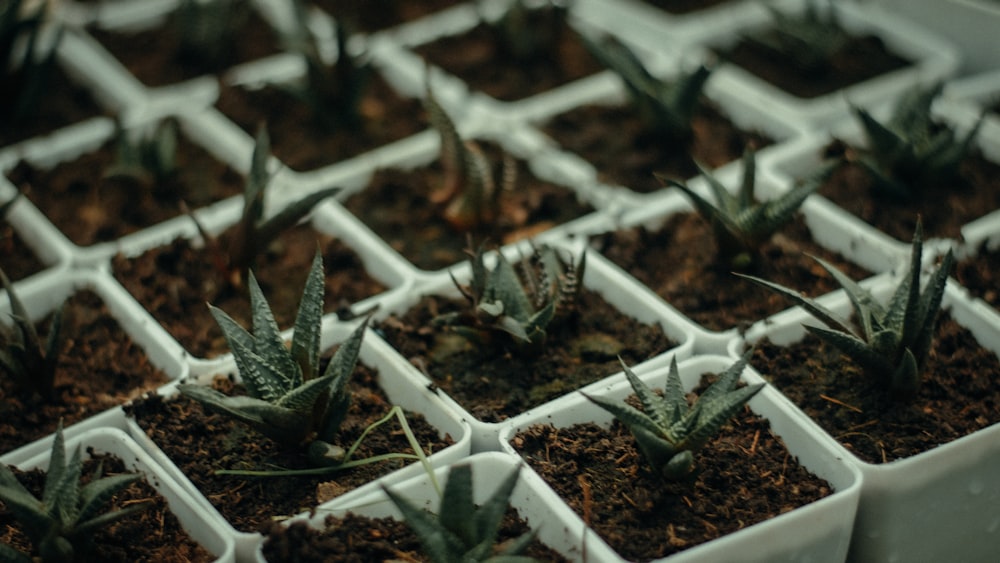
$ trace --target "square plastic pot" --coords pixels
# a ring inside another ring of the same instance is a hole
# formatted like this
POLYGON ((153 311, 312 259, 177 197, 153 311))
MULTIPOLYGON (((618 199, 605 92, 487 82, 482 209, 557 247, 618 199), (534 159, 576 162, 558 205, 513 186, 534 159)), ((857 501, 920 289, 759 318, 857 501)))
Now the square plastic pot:
MULTIPOLYGON (((751 410, 769 421, 773 433, 781 438, 792 457, 813 474, 829 482, 834 492, 827 497, 717 539, 680 552, 657 562, 683 563, 724 561, 767 562, 786 561, 841 562, 846 558, 862 484, 861 473, 845 461, 840 453, 816 429, 800 420, 800 416, 771 386, 766 386, 748 403, 751 410)), ((519 432, 537 424, 550 424, 560 429, 588 421, 607 427, 614 418, 606 411, 590 402, 582 394, 574 393, 553 402, 527 416, 504 425, 501 436, 504 451, 517 455, 510 441, 519 432)), ((679 363, 679 371, 685 390, 694 389, 703 374, 722 372, 735 362, 724 356, 696 356, 679 363)), ((620 562, 626 561, 615 552, 593 531, 589 530, 584 536, 585 561, 620 562)), ((591 393, 614 400, 623 400, 634 392, 625 377, 616 377, 591 393)), ((646 384, 661 390, 668 370, 666 366, 638 375, 646 384)), ((558 534, 561 529, 578 530, 585 526, 581 517, 571 510, 570 524, 560 523, 553 532, 558 534)), ((546 492, 538 494, 545 504, 556 506, 564 502, 546 485, 546 492)), ((742 377, 749 384, 763 381, 749 368, 742 377)), ((545 542, 547 527, 542 525, 540 536, 545 542)), ((541 480, 533 470, 526 469, 524 473, 541 480)))
MULTIPOLYGON (((119 429, 106 427, 96 427, 66 438, 67 453, 79 447, 88 458, 91 448, 95 452, 113 455, 123 461, 129 470, 143 474, 145 482, 155 489, 168 503, 171 511, 178 519, 185 532, 195 541, 216 557, 216 563, 227 563, 236 561, 234 538, 160 467, 125 433, 119 429)), ((15 456, 6 457, 0 462, 17 466, 20 470, 39 469, 47 470, 51 454, 47 451, 31 455, 24 451, 15 456)))
MULTIPOLYGON (((988 561, 996 555, 996 533, 1000 526, 1000 474, 995 470, 1000 464, 1000 424, 994 424, 964 437, 941 445, 917 455, 883 464, 872 464, 861 460, 785 399, 798 415, 818 432, 838 456, 857 468, 862 474, 862 490, 850 551, 851 561, 879 562, 988 561)), ((971 332, 980 345, 1000 355, 1000 317, 984 308, 973 306, 949 282, 942 304, 954 320, 971 332)), ((757 324, 747 332, 745 339, 735 339, 732 344, 734 354, 765 337, 779 345, 795 343, 805 335, 803 324, 823 326, 802 310, 797 308, 757 324)), ((887 299, 895 283, 884 277, 873 281, 869 288, 877 298, 887 299)), ((824 304, 835 312, 845 316, 851 309, 845 294, 838 293, 824 304)))
MULTIPOLYGON (((439 436, 451 436, 454 441, 452 445, 429 456, 428 461, 434 467, 452 463, 468 455, 471 450, 471 440, 468 422, 464 420, 408 370, 403 370, 379 348, 379 338, 368 328, 358 357, 361 363, 378 371, 379 384, 392 406, 399 406, 408 411, 421 414, 430 425, 438 430, 439 436)), ((199 506, 224 524, 236 540, 237 557, 242 561, 251 560, 262 535, 255 533, 241 532, 232 527, 211 503, 142 429, 134 419, 128 418, 125 422, 128 432, 144 450, 193 498, 199 506)), ((417 461, 407 466, 341 495, 325 504, 334 507, 352 504, 384 486, 395 484, 424 470, 417 461)), ((346 339, 353 327, 328 317, 324 321, 320 348, 326 349, 346 339)), ((218 367, 217 373, 237 373, 234 360, 230 358, 218 367)), ((174 384, 160 389, 160 394, 170 398, 178 393, 174 384)))
MULTIPOLYGON (((587 262, 583 282, 583 287, 595 292, 623 314, 644 323, 659 325, 667 337, 678 345, 635 366, 635 371, 642 372, 667 364, 672 356, 681 359, 689 357, 693 352, 697 327, 665 305, 640 285, 619 274, 607 260, 591 251, 587 255, 587 262)), ((471 278, 471 270, 466 262, 461 266, 416 285, 411 291, 386 300, 375 314, 375 318, 380 320, 392 315, 403 315, 426 295, 456 298, 462 297, 451 278, 466 284, 471 278)), ((485 422, 478 419, 456 400, 441 391, 441 398, 467 422, 471 425, 473 452, 494 451, 499 448, 498 435, 507 422, 485 422)), ((426 385, 432 384, 432 380, 420 372, 383 339, 378 344, 398 369, 408 371, 426 385)), ((621 372, 617 371, 581 389, 585 391, 603 388, 607 382, 620 376, 621 372)), ((556 249, 564 253, 572 252, 572 256, 579 256, 579 246, 552 244, 556 249)), ((541 405, 514 416, 510 420, 521 420, 545 406, 541 405)), ((512 263, 519 258, 516 247, 504 253, 512 263)), ((487 262, 488 269, 494 267, 493 263, 487 262)))

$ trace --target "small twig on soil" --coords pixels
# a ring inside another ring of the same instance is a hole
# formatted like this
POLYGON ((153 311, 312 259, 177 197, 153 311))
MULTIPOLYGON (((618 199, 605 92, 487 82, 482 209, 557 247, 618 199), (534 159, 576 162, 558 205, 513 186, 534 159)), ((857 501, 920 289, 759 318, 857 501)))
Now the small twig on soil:
POLYGON ((592 498, 590 485, 586 479, 586 474, 581 473, 577 476, 577 480, 580 485, 583 499, 582 510, 584 523, 589 526, 591 521, 592 498))
POLYGON ((820 393, 820 398, 830 402, 849 409, 856 412, 860 413, 864 412, 862 410, 856 407, 843 402, 837 399, 821 394, 820 393))

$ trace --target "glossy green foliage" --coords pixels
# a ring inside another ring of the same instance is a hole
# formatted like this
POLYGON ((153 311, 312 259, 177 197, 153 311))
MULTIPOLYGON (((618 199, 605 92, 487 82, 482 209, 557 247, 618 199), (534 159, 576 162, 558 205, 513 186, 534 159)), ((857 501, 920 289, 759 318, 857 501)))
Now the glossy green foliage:
MULTIPOLYGON (((67 460, 61 422, 55 434, 42 497, 37 498, 21 484, 7 465, 0 463, 0 498, 6 506, 6 510, 17 519, 36 549, 43 563, 69 563, 75 561, 88 561, 87 553, 95 531, 152 506, 150 501, 133 504, 126 508, 101 512, 112 497, 135 481, 142 479, 142 474, 130 473, 104 477, 99 467, 96 475, 86 484, 80 484, 83 464, 79 447, 67 460)), ((4 544, 0 544, 0 562, 30 562, 34 560, 4 544)))
POLYGON ((45 399, 53 398, 56 370, 64 336, 62 330, 63 306, 56 310, 52 317, 47 338, 43 340, 39 335, 25 307, 18 296, 6 274, 0 269, 0 282, 6 291, 11 308, 10 317, 13 324, 0 323, 0 373, 14 380, 18 387, 33 393, 45 399))
POLYGON ((486 251, 481 247, 471 256, 472 276, 470 284, 465 286, 452 279, 470 305, 470 311, 436 317, 435 324, 450 326, 454 331, 480 346, 486 346, 498 334, 505 335, 517 345, 541 345, 545 341, 546 329, 555 318, 572 310, 581 288, 586 262, 584 253, 577 263, 564 260, 557 251, 547 246, 534 249, 533 255, 520 261, 521 274, 501 253, 497 253, 497 263, 491 270, 485 263, 486 251))
POLYGON ((234 227, 238 230, 230 240, 228 259, 230 269, 240 273, 252 267, 257 256, 284 231, 292 227, 301 220, 322 200, 334 195, 340 191, 339 186, 318 190, 288 204, 280 211, 269 218, 264 219, 264 207, 265 193, 271 181, 271 174, 267 169, 270 156, 270 141, 266 129, 262 128, 258 132, 252 158, 251 167, 244 191, 244 203, 240 222, 234 227))
POLYGON ((339 463, 343 459, 344 449, 331 445, 350 404, 350 396, 346 384, 356 365, 367 322, 363 322, 337 350, 321 375, 319 350, 323 308, 324 274, 321 256, 317 253, 304 289, 295 323, 290 347, 285 344, 268 305, 252 273, 248 276, 253 324, 252 335, 220 309, 212 307, 212 312, 232 351, 248 396, 228 396, 205 385, 183 384, 177 386, 180 392, 212 409, 244 422, 257 431, 281 443, 308 446, 310 452, 319 454, 311 460, 318 465, 339 463))
POLYGON ((292 0, 291 5, 294 18, 291 28, 283 33, 283 41, 287 50, 300 56, 306 65, 306 74, 303 80, 289 85, 287 90, 311 108, 320 126, 330 130, 359 127, 362 123, 359 105, 374 72, 367 62, 363 62, 362 57, 354 55, 348 47, 349 30, 345 28, 339 20, 335 21, 336 59, 331 63, 325 59, 319 42, 309 27, 309 5, 303 0, 292 0))
POLYGON ((502 169, 498 178, 494 177, 492 164, 476 141, 462 140, 452 119, 435 98, 428 83, 423 103, 433 128, 438 132, 441 141, 440 160, 444 172, 442 185, 436 188, 430 195, 431 202, 444 205, 443 217, 457 232, 465 232, 496 219, 499 213, 499 200, 501 193, 515 189, 517 182, 517 167, 514 158, 504 152, 502 169))
POLYGON ((774 199, 758 203, 754 198, 756 171, 755 157, 753 151, 746 151, 743 158, 743 177, 737 193, 733 194, 706 169, 699 167, 711 190, 714 204, 680 182, 669 180, 665 182, 678 188, 691 200, 699 214, 712 226, 720 260, 737 270, 744 270, 750 267, 758 257, 760 247, 792 219, 807 197, 819 187, 825 174, 813 177, 774 199))
POLYGON ((655 472, 668 480, 683 480, 689 478, 695 470, 695 454, 719 432, 730 418, 762 388, 764 383, 737 387, 740 376, 747 364, 749 353, 731 366, 689 406, 684 392, 676 362, 676 358, 672 359, 663 396, 658 395, 649 387, 626 365, 622 364, 626 375, 642 406, 642 411, 626 403, 615 402, 601 397, 584 394, 588 399, 612 414, 631 431, 642 454, 655 472))
POLYGON ((637 55, 622 42, 611 36, 603 36, 596 39, 581 35, 590 52, 603 64, 621 77, 630 95, 631 101, 647 129, 669 142, 685 142, 692 137, 691 123, 698 108, 704 86, 711 75, 712 69, 701 65, 691 73, 682 73, 672 79, 661 79, 651 73, 637 55))
POLYGON ((844 320, 816 301, 796 291, 772 282, 749 276, 745 277, 786 297, 825 324, 828 328, 806 326, 807 330, 825 342, 834 346, 851 358, 873 377, 880 379, 894 396, 905 399, 913 397, 917 394, 932 345, 940 307, 948 277, 954 265, 954 258, 950 250, 927 281, 922 292, 920 288, 920 279, 922 252, 922 234, 919 221, 913 240, 909 270, 896 287, 888 304, 882 304, 868 291, 849 278, 834 266, 820 259, 815 258, 838 282, 850 298, 856 323, 844 320))
POLYGON ((471 468, 467 465, 452 466, 441 500, 439 514, 433 514, 416 506, 406 498, 388 489, 384 490, 402 514, 408 524, 421 541, 426 554, 433 563, 528 563, 536 560, 520 555, 534 539, 536 532, 529 532, 509 542, 501 550, 497 551, 497 538, 501 524, 519 475, 519 468, 503 479, 497 489, 482 505, 477 507, 473 501, 473 477, 471 468))
POLYGON ((854 112, 863 127, 867 140, 867 149, 859 152, 856 160, 874 179, 876 189, 895 198, 909 200, 920 197, 927 187, 955 181, 958 177, 960 163, 969 154, 982 122, 982 118, 963 136, 959 137, 955 130, 946 124, 935 122, 931 110, 933 102, 941 92, 942 85, 938 84, 927 88, 910 89, 899 98, 888 121, 881 123, 862 108, 854 108, 854 112))
POLYGON ((56 49, 64 32, 61 27, 55 26, 53 35, 45 33, 48 24, 46 12, 49 7, 46 2, 31 3, 26 0, 9 0, 0 3, 0 92, 0 119, 7 121, 7 125, 19 125, 32 118, 36 114, 40 99, 44 97, 55 62, 56 49))

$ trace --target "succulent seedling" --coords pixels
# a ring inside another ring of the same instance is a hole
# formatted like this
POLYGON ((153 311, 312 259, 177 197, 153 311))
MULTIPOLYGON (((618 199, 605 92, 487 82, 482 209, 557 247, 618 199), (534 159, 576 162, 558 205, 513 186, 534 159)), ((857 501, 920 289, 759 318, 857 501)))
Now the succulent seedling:
POLYGON ((331 64, 324 59, 316 37, 308 28, 307 5, 303 0, 294 0, 291 4, 294 17, 292 28, 283 34, 286 48, 302 58, 306 67, 306 74, 303 80, 288 86, 287 91, 310 107, 322 127, 332 130, 343 127, 358 127, 363 122, 358 106, 371 79, 372 70, 368 63, 351 53, 347 45, 349 32, 339 19, 335 23, 336 47, 336 60, 331 64))
POLYGON ((772 26, 763 32, 751 35, 748 39, 766 49, 780 54, 788 58, 800 72, 811 76, 822 75, 830 71, 832 58, 852 41, 853 37, 841 24, 835 10, 833 2, 828 2, 825 10, 820 9, 818 2, 809 1, 801 14, 785 12, 772 6, 766 6, 772 18, 772 26))
POLYGON ((759 253, 760 247, 793 218, 805 199, 819 187, 826 174, 816 175, 778 197, 764 202, 756 202, 753 195, 756 175, 755 153, 749 149, 743 155, 743 176, 737 194, 732 194, 710 172, 699 166, 702 176, 706 179, 715 200, 714 204, 680 182, 660 178, 661 181, 678 188, 691 200, 699 214, 712 226, 720 261, 732 269, 744 270, 752 266, 759 253))
POLYGON ((39 335, 24 306, 6 274, 0 268, 0 282, 6 291, 11 308, 12 326, 0 323, 0 372, 13 380, 19 388, 29 391, 45 399, 53 398, 58 357, 63 343, 62 323, 64 307, 60 307, 53 314, 47 338, 43 341, 39 335))
POLYGON ((521 261, 521 277, 514 267, 501 253, 497 253, 497 265, 492 269, 486 268, 484 247, 480 246, 470 257, 472 268, 472 279, 468 287, 452 280, 470 304, 470 310, 436 317, 435 324, 447 326, 470 341, 480 346, 485 346, 492 342, 497 334, 508 336, 517 346, 538 345, 544 343, 547 328, 553 320, 572 310, 580 290, 586 264, 584 252, 578 263, 567 262, 553 249, 546 246, 535 248, 532 257, 521 261))
POLYGON ((177 171, 176 155, 178 139, 177 124, 173 118, 157 122, 156 126, 139 131, 127 131, 121 121, 116 121, 115 140, 116 160, 105 173, 105 178, 123 178, 132 180, 142 186, 155 188, 177 171))
MULTIPOLYGON (((142 477, 138 472, 103 477, 102 468, 98 468, 95 477, 85 484, 80 483, 83 465, 79 446, 67 460, 61 420, 54 437, 42 498, 37 498, 21 483, 7 465, 0 463, 0 499, 6 504, 6 510, 18 520, 37 551, 43 563, 63 563, 86 558, 95 531, 152 506, 150 501, 133 504, 127 507, 106 512, 101 511, 114 495, 142 477)), ((35 560, 5 544, 0 544, 0 561, 29 563, 35 560)))
POLYGON ((566 18, 568 11, 568 4, 560 0, 549 0, 536 7, 530 7, 522 0, 513 0, 500 17, 488 24, 498 48, 504 55, 518 61, 527 61, 540 56, 550 56, 558 50, 559 41, 566 26, 566 18))
POLYGON ((47 24, 45 11, 49 8, 47 2, 38 2, 33 7, 25 0, 11 0, 0 3, 0 70, 3 78, 0 82, 0 111, 6 123, 5 127, 21 124, 32 117, 37 109, 39 101, 45 94, 50 74, 55 63, 56 49, 63 33, 61 26, 55 33, 54 39, 45 37, 43 30, 47 24))
POLYGON ((267 302, 252 272, 248 281, 252 313, 253 333, 248 332, 223 311, 211 306, 211 311, 232 350, 240 375, 247 389, 248 396, 228 396, 207 386, 196 384, 180 384, 179 392, 213 409, 243 422, 281 444, 308 446, 311 462, 317 465, 335 465, 344 462, 345 450, 333 443, 350 403, 350 397, 346 384, 356 365, 367 321, 363 322, 338 349, 324 371, 320 373, 320 334, 323 308, 324 276, 321 254, 317 253, 306 282, 295 323, 290 348, 285 345, 267 302))
POLYGON ((467 232, 477 226, 488 223, 497 217, 500 205, 499 198, 503 192, 515 189, 517 182, 517 164, 509 154, 504 153, 502 170, 499 179, 494 178, 491 163, 476 141, 466 141, 461 138, 453 121, 434 96, 428 82, 423 103, 433 128, 438 132, 441 142, 440 159, 444 173, 442 185, 434 190, 429 197, 432 202, 443 205, 443 217, 457 232, 467 232))
POLYGON ((858 152, 854 160, 866 170, 875 182, 876 189, 901 200, 911 200, 921 196, 927 187, 952 180, 958 176, 959 164, 969 153, 983 120, 983 116, 961 139, 949 125, 936 123, 932 118, 931 109, 934 100, 941 92, 943 86, 939 83, 930 87, 908 90, 897 100, 890 118, 884 123, 877 120, 864 109, 856 107, 853 111, 862 125, 868 142, 867 149, 858 152))
POLYGON ((677 481, 690 478, 696 469, 695 454, 717 434, 731 417, 763 387, 763 383, 737 387, 740 376, 747 364, 749 352, 730 367, 696 399, 693 405, 688 404, 677 367, 676 358, 672 358, 663 395, 658 395, 622 362, 625 373, 642 406, 642 411, 630 405, 583 393, 588 399, 610 413, 631 431, 642 454, 655 473, 668 480, 677 481))
POLYGON ((257 256, 284 231, 292 227, 307 215, 317 203, 341 191, 339 187, 326 188, 309 194, 289 204, 279 212, 264 220, 264 205, 265 193, 273 177, 267 168, 270 157, 270 141, 266 129, 261 127, 257 134, 250 170, 243 193, 243 208, 240 221, 234 226, 228 248, 224 251, 215 237, 209 235, 193 215, 189 214, 209 246, 214 249, 218 265, 236 285, 242 282, 243 272, 254 267, 257 256))
POLYGON ((892 395, 904 399, 911 398, 917 394, 932 345, 941 302, 948 277, 954 265, 954 257, 950 250, 928 280, 924 289, 920 290, 920 276, 922 252, 922 229, 919 220, 912 243, 909 271, 900 281, 887 305, 883 305, 869 292, 832 265, 819 258, 813 258, 836 279, 850 299, 855 315, 856 325, 844 320, 818 302, 784 286, 751 276, 741 276, 782 295, 803 308, 829 328, 806 325, 807 330, 851 358, 873 377, 883 381, 892 395))
POLYGON ((456 465, 450 468, 449 476, 442 495, 438 514, 431 513, 415 505, 404 497, 384 487, 384 490, 421 541, 425 552, 434 563, 467 563, 472 562, 495 563, 528 563, 536 560, 520 555, 534 539, 536 532, 531 531, 509 542, 501 549, 497 549, 497 536, 519 476, 520 467, 504 478, 490 497, 478 508, 473 502, 473 476, 471 467, 467 465, 456 465))
POLYGON ((179 36, 178 56, 182 59, 211 70, 222 70, 232 62, 235 44, 239 31, 248 20, 250 7, 241 0, 181 0, 174 22, 179 36))
POLYGON ((610 35, 592 39, 581 33, 582 39, 589 50, 601 63, 621 77, 628 91, 632 104, 648 130, 662 137, 665 141, 686 143, 692 136, 691 123, 699 104, 703 88, 713 69, 701 65, 691 73, 683 73, 670 80, 661 79, 649 72, 638 56, 622 42, 610 35))

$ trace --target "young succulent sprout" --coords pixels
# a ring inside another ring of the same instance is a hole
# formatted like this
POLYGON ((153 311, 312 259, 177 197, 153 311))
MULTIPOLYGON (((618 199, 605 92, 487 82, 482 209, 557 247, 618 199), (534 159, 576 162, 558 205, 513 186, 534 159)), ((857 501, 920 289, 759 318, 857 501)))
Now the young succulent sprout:
POLYGON ((349 32, 339 19, 334 22, 335 27, 337 59, 330 65, 324 59, 316 37, 309 28, 307 15, 308 5, 302 0, 292 0, 291 5, 294 18, 291 29, 282 35, 286 48, 302 58, 306 67, 306 74, 303 81, 289 86, 288 91, 310 107, 322 127, 331 130, 343 127, 356 127, 362 124, 359 104, 371 78, 372 70, 369 64, 350 52, 347 45, 349 32))
POLYGON ((65 30, 59 27, 52 41, 42 36, 43 27, 47 24, 46 11, 49 7, 46 1, 33 3, 28 0, 11 0, 0 4, 0 71, 4 79, 0 82, 0 111, 8 125, 17 125, 31 118, 37 109, 39 101, 45 94, 49 77, 55 64, 56 49, 65 30))
POLYGON ((407 523, 419 538, 426 554, 433 563, 460 563, 471 562, 494 563, 528 563, 536 560, 521 554, 535 538, 536 531, 532 530, 509 542, 501 549, 497 550, 497 536, 519 476, 520 467, 507 476, 489 498, 478 508, 473 501, 473 478, 471 466, 465 465, 455 465, 450 468, 449 476, 442 495, 438 514, 433 514, 415 505, 410 501, 387 488, 382 488, 401 513, 407 523))
POLYGON ((461 138, 453 121, 433 95, 428 81, 423 102, 432 126, 439 133, 441 144, 440 158, 444 173, 443 184, 431 193, 430 198, 432 202, 444 205, 443 217, 457 232, 467 232, 479 225, 493 221, 499 213, 500 195, 516 188, 518 174, 516 162, 508 153, 503 154, 503 164, 499 179, 495 179, 490 161, 475 141, 466 141, 461 138))
POLYGON ((270 156, 270 142, 266 128, 262 127, 257 134, 250 170, 244 191, 244 203, 240 222, 234 227, 236 231, 230 242, 228 253, 228 267, 231 273, 238 276, 254 266, 256 256, 284 231, 292 227, 307 215, 318 202, 339 192, 339 187, 326 188, 309 194, 289 204, 278 213, 268 219, 264 220, 264 204, 265 192, 270 183, 272 177, 267 167, 270 156))
POLYGON ((63 344, 62 323, 64 307, 60 307, 53 314, 48 335, 45 341, 41 339, 25 308, 4 271, 0 268, 0 282, 6 291, 11 307, 12 327, 0 322, 0 374, 5 374, 13 380, 19 388, 30 391, 46 400, 54 396, 55 376, 60 350, 63 344))
POLYGON ((714 204, 682 183, 660 177, 660 181, 678 188, 691 200, 699 214, 712 226, 720 261, 735 270, 746 270, 752 266, 762 245, 775 233, 790 221, 808 196, 821 186, 825 173, 814 176, 777 198, 763 202, 756 202, 753 196, 756 174, 755 152, 749 149, 743 154, 743 177, 737 193, 732 195, 709 171, 699 166, 701 173, 708 183, 715 201, 714 204))
POLYGON ((240 420, 262 434, 280 443, 294 446, 303 445, 308 448, 310 462, 318 466, 336 465, 344 461, 345 450, 333 443, 350 403, 350 394, 345 386, 356 365, 367 322, 363 322, 338 349, 324 371, 320 373, 320 337, 323 309, 324 274, 321 254, 317 253, 303 291, 290 347, 286 346, 266 300, 252 272, 249 278, 253 333, 248 332, 223 311, 210 306, 212 314, 220 327, 233 353, 239 373, 247 389, 248 396, 228 396, 207 386, 196 384, 180 384, 178 391, 211 409, 240 420))
MULTIPOLYGON (((503 14, 494 21, 488 23, 498 47, 503 54, 515 60, 525 61, 557 51, 566 20, 568 9, 567 3, 559 0, 549 0, 537 7, 530 7, 522 0, 513 0, 503 14)), ((480 0, 479 7, 485 3, 480 0)))
POLYGON ((919 220, 912 243, 911 260, 908 273, 900 281, 887 305, 881 303, 868 291, 849 278, 834 266, 818 258, 813 258, 835 278, 850 298, 856 319, 857 326, 841 318, 818 302, 784 286, 751 276, 741 276, 787 297, 830 328, 824 328, 806 325, 807 330, 851 358, 873 377, 883 380, 892 395, 902 399, 911 398, 917 394, 932 344, 939 310, 948 276, 954 265, 954 258, 951 249, 929 278, 923 291, 919 290, 922 252, 922 229, 919 220))
POLYGON ((934 99, 941 93, 942 83, 933 86, 908 90, 897 100, 892 114, 886 123, 879 122, 864 109, 855 107, 854 112, 863 127, 868 143, 868 149, 859 153, 855 160, 868 172, 875 182, 875 188, 901 200, 910 200, 920 196, 923 188, 957 178, 960 163, 968 155, 982 123, 983 117, 961 138, 947 124, 938 124, 932 118, 931 109, 934 99))
MULTIPOLYGON (((129 473, 104 477, 100 466, 94 478, 85 484, 81 484, 82 462, 79 446, 67 460, 61 420, 54 436, 42 497, 38 498, 25 488, 6 464, 0 463, 0 498, 6 505, 6 510, 16 518, 35 547, 43 563, 60 563, 86 559, 95 531, 150 507, 152 503, 147 501, 106 512, 100 512, 113 496, 141 478, 141 474, 129 473)), ((0 544, 0 560, 14 562, 30 562, 35 560, 5 544, 0 544)))
POLYGON ((649 72, 637 55, 622 42, 609 35, 595 39, 581 33, 582 39, 590 52, 605 66, 617 74, 623 81, 629 93, 631 102, 648 130, 671 142, 687 142, 692 136, 691 123, 699 104, 703 88, 712 72, 711 68, 701 65, 691 73, 683 73, 671 80, 660 79, 649 72))
POLYGON ((630 405, 583 393, 586 398, 610 413, 627 427, 633 435, 640 450, 654 472, 671 481, 690 479, 695 469, 695 454, 717 434, 731 417, 763 387, 762 383, 737 388, 737 383, 749 359, 749 352, 728 369, 696 399, 693 405, 688 405, 677 366, 676 357, 672 359, 663 396, 658 395, 622 362, 625 373, 644 410, 636 409, 630 405))
POLYGON ((767 32, 751 35, 748 39, 764 48, 787 56, 801 72, 815 76, 829 72, 831 59, 853 40, 853 36, 841 25, 835 11, 833 2, 828 2, 826 11, 821 10, 817 2, 808 1, 802 14, 787 13, 772 6, 766 6, 771 15, 773 25, 767 32))
POLYGON ((233 45, 237 40, 238 32, 249 19, 249 5, 241 0, 181 0, 174 23, 179 36, 178 56, 182 59, 209 69, 222 70, 233 60, 233 45))
POLYGON ((547 328, 553 320, 571 310, 575 305, 585 271, 586 257, 585 251, 577 263, 567 262, 553 249, 547 246, 536 248, 530 260, 521 259, 521 277, 514 267, 501 253, 497 253, 497 265, 491 270, 485 266, 485 250, 481 245, 470 257, 473 278, 468 286, 464 286, 452 277, 453 282, 471 306, 471 311, 438 316, 434 320, 434 324, 447 326, 470 341, 480 346, 487 345, 497 333, 508 335, 518 346, 539 345, 544 342, 547 328))
POLYGON ((175 173, 177 169, 176 157, 178 140, 177 123, 175 119, 166 119, 157 123, 155 127, 136 132, 126 130, 120 120, 116 121, 115 143, 116 149, 116 161, 104 174, 105 178, 122 178, 129 179, 143 186, 155 187, 175 173))

